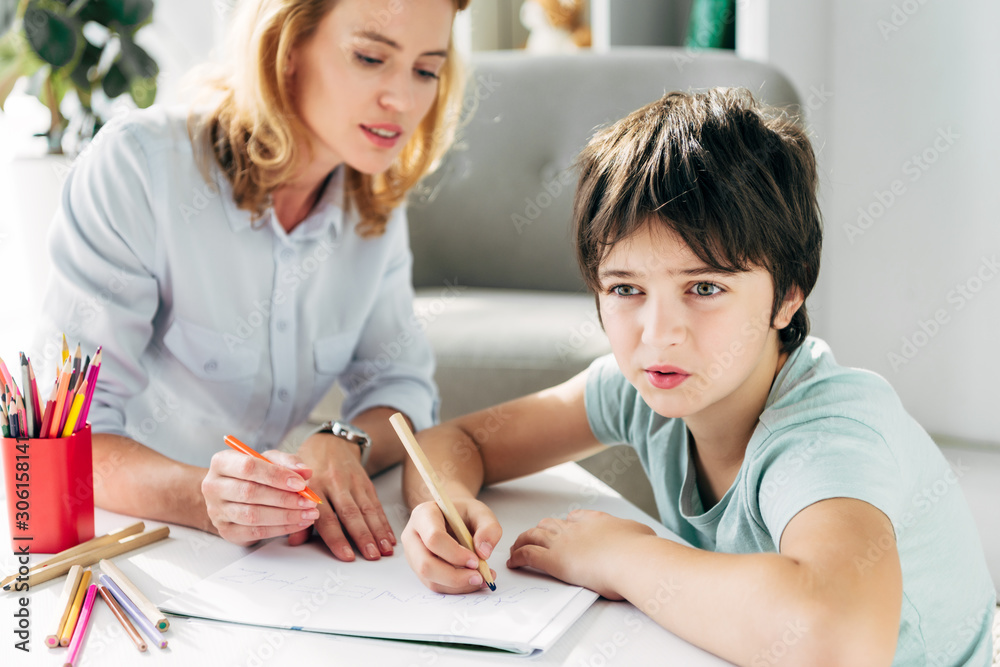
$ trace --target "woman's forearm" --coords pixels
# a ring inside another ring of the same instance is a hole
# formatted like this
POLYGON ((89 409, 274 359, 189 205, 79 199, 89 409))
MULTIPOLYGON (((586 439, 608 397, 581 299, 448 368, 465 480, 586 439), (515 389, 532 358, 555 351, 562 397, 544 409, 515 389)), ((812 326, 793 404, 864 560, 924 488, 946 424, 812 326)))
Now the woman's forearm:
POLYGON ((201 483, 208 470, 173 460, 127 437, 109 434, 93 434, 94 501, 97 507, 124 514, 188 526, 215 533, 215 529, 208 517, 205 501, 201 489, 201 483))

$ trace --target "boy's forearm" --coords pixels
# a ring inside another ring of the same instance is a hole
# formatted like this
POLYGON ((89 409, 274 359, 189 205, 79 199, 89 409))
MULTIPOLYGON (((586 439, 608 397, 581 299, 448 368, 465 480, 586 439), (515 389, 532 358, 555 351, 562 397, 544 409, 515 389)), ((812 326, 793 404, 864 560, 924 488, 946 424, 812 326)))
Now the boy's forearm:
MULTIPOLYGON (((471 436, 456 426, 449 423, 428 429, 418 434, 417 439, 442 484, 453 500, 465 494, 475 497, 483 484, 484 472, 482 457, 477 446, 471 436)), ((411 509, 422 502, 433 499, 422 478, 408 456, 405 461, 403 487, 405 501, 411 509)))
POLYGON ((738 665, 772 665, 779 659, 786 664, 830 665, 870 665, 891 663, 892 647, 888 663, 875 661, 873 656, 887 652, 867 642, 864 633, 864 621, 849 600, 839 599, 837 590, 823 581, 821 576, 788 557, 773 553, 725 554, 693 549, 659 537, 637 536, 628 545, 620 545, 619 560, 614 570, 617 592, 669 631, 738 665))
POLYGON ((207 469, 181 463, 165 456, 129 438, 108 434, 93 434, 93 473, 95 506, 115 512, 187 526, 214 533, 216 530, 209 519, 201 485, 207 469))

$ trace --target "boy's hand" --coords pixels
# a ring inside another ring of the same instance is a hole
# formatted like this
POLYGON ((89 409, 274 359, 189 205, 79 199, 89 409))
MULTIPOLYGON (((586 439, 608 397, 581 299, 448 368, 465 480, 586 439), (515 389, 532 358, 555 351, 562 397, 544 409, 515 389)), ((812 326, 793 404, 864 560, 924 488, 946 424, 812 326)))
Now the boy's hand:
MULTIPOLYGON (((449 531, 444 517, 436 503, 429 501, 416 506, 401 537, 407 559, 411 567, 425 586, 438 593, 457 594, 473 592, 486 586, 482 576, 477 570, 479 558, 488 559, 502 535, 502 530, 493 513, 485 504, 473 498, 453 500, 455 505, 470 531, 477 553, 473 553, 461 545, 449 531)), ((491 574, 495 577, 496 573, 491 569, 491 574)))
POLYGON ((507 563, 510 568, 531 567, 571 584, 586 587, 609 599, 617 600, 624 599, 615 589, 612 578, 621 571, 616 562, 618 556, 634 538, 656 535, 650 527, 634 521, 617 518, 602 512, 587 510, 575 510, 569 514, 567 520, 544 518, 536 527, 522 533, 511 548, 511 555, 507 563))

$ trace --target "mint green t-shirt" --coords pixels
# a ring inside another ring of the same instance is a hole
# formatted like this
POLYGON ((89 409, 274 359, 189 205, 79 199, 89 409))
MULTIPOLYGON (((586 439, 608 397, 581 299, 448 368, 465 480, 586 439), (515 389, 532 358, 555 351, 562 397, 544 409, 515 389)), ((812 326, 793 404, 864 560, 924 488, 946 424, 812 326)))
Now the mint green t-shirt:
MULTIPOLYGON (((894 525, 903 578, 903 596, 899 635, 894 665, 989 665, 992 657, 992 623, 995 594, 978 534, 956 475, 931 438, 905 410, 890 384, 873 372, 838 366, 826 342, 810 336, 787 360, 773 384, 735 481, 718 503, 706 511, 701 502, 688 449, 688 432, 682 420, 658 416, 624 377, 610 354, 593 362, 587 375, 586 408, 592 432, 605 444, 624 443, 634 447, 651 481, 662 523, 697 548, 728 553, 776 552, 784 528, 799 511, 825 498, 848 497, 868 502, 883 512, 894 525)), ((877 559, 881 552, 875 543, 865 558, 877 559)))

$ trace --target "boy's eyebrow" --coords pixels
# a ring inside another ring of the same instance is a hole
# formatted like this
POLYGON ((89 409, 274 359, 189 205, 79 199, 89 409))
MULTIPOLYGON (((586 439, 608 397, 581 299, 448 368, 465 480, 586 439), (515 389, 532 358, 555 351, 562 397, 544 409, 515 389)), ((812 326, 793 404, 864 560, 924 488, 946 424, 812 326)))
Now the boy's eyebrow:
MULTIPOLYGON (((377 32, 369 30, 361 30, 354 33, 355 37, 369 40, 385 44, 396 50, 402 50, 402 47, 395 41, 377 32)), ((447 50, 440 50, 438 51, 430 51, 420 54, 423 56, 430 56, 447 57, 447 50)))
MULTIPOLYGON (((733 273, 713 269, 707 266, 700 266, 685 269, 665 271, 668 275, 673 276, 681 275, 690 276, 712 275, 719 276, 729 276, 733 273)), ((644 277, 647 273, 623 269, 606 269, 599 272, 598 280, 603 280, 609 278, 616 278, 629 279, 639 277, 644 277)))

